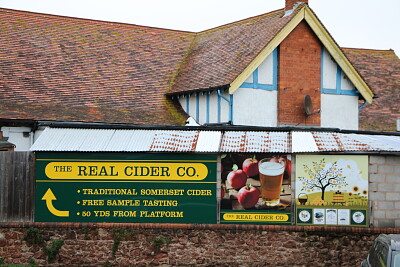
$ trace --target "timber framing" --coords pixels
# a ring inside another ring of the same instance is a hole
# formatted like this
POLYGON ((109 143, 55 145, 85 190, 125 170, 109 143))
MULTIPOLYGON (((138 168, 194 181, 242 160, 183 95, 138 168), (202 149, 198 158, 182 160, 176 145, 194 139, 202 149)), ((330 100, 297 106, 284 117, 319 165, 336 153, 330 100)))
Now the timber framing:
POLYGON ((373 92, 344 54, 341 49, 334 40, 313 12, 306 4, 301 9, 283 29, 274 37, 258 55, 230 85, 229 93, 233 94, 254 71, 293 30, 304 20, 311 28, 324 46, 326 48, 333 58, 360 93, 365 100, 370 104, 374 96, 373 92))

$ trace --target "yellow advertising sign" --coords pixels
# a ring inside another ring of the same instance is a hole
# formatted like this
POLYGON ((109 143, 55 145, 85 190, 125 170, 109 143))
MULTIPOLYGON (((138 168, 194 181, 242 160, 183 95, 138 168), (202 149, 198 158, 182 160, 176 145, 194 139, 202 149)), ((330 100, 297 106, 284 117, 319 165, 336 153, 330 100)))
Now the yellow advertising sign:
POLYGON ((223 215, 223 219, 227 221, 236 221, 240 222, 241 221, 266 222, 285 222, 289 220, 289 216, 287 214, 275 213, 267 214, 247 213, 226 213, 223 215))
POLYGON ((208 174, 208 169, 206 165, 202 163, 177 163, 131 162, 51 162, 45 166, 45 174, 49 179, 68 180, 72 179, 77 180, 81 179, 88 180, 92 179, 99 180, 105 179, 126 180, 179 180, 200 181, 206 178, 208 174))

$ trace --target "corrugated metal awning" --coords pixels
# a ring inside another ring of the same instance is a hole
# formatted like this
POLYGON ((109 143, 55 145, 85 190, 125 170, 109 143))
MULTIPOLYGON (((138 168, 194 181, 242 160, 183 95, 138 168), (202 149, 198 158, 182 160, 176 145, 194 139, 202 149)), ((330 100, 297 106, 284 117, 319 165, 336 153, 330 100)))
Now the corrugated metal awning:
POLYGON ((31 148, 32 151, 65 151, 88 152, 206 152, 223 153, 227 152, 258 153, 275 153, 336 152, 400 152, 400 136, 329 132, 323 131, 223 131, 197 130, 166 130, 120 129, 82 129, 60 128, 46 128, 31 148))

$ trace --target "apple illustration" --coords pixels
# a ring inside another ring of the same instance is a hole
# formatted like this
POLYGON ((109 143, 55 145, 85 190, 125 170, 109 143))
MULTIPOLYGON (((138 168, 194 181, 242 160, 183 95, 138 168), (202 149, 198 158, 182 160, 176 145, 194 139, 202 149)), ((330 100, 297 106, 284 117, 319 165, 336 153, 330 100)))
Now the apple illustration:
POLYGON ((258 160, 254 156, 253 158, 249 158, 245 159, 242 165, 242 168, 245 173, 250 177, 255 176, 259 174, 258 164, 258 160))
POLYGON ((285 176, 289 179, 292 171, 292 167, 291 160, 287 159, 286 157, 278 156, 279 157, 274 157, 269 161, 271 161, 286 165, 285 166, 285 176))
POLYGON ((234 164, 231 172, 228 174, 227 179, 228 182, 232 187, 233 188, 237 190, 243 187, 246 183, 247 179, 247 174, 242 170, 237 168, 239 167, 235 164, 234 164))
POLYGON ((246 209, 248 209, 254 207, 257 203, 259 199, 260 195, 260 191, 255 187, 250 184, 246 185, 248 186, 243 186, 239 191, 237 197, 240 204, 246 209))
POLYGON ((291 160, 287 159, 286 158, 285 173, 290 176, 292 171, 292 165, 291 160))
POLYGON ((279 156, 275 156, 277 157, 274 157, 269 161, 279 163, 285 165, 285 169, 286 168, 286 164, 287 160, 285 157, 279 156))

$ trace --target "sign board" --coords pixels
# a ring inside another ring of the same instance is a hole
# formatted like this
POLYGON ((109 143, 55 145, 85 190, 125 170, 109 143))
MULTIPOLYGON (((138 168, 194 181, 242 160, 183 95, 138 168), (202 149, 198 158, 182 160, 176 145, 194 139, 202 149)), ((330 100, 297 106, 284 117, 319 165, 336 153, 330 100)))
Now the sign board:
POLYGON ((291 208, 292 199, 291 180, 291 163, 290 156, 285 155, 265 154, 232 153, 221 156, 221 174, 222 196, 220 204, 220 223, 233 224, 284 224, 289 225, 292 223, 291 208), (268 173, 270 167, 277 167, 278 171, 274 173, 268 173), (266 174, 262 166, 268 166, 266 174))
POLYGON ((359 226, 368 227, 368 156, 360 155, 297 155, 296 160, 296 224, 301 225, 323 225, 346 226, 359 226))
POLYGON ((36 153, 36 201, 35 222, 119 222, 142 223, 216 223, 217 212, 216 189, 216 169, 217 155, 193 154, 165 154, 107 153, 36 153))

